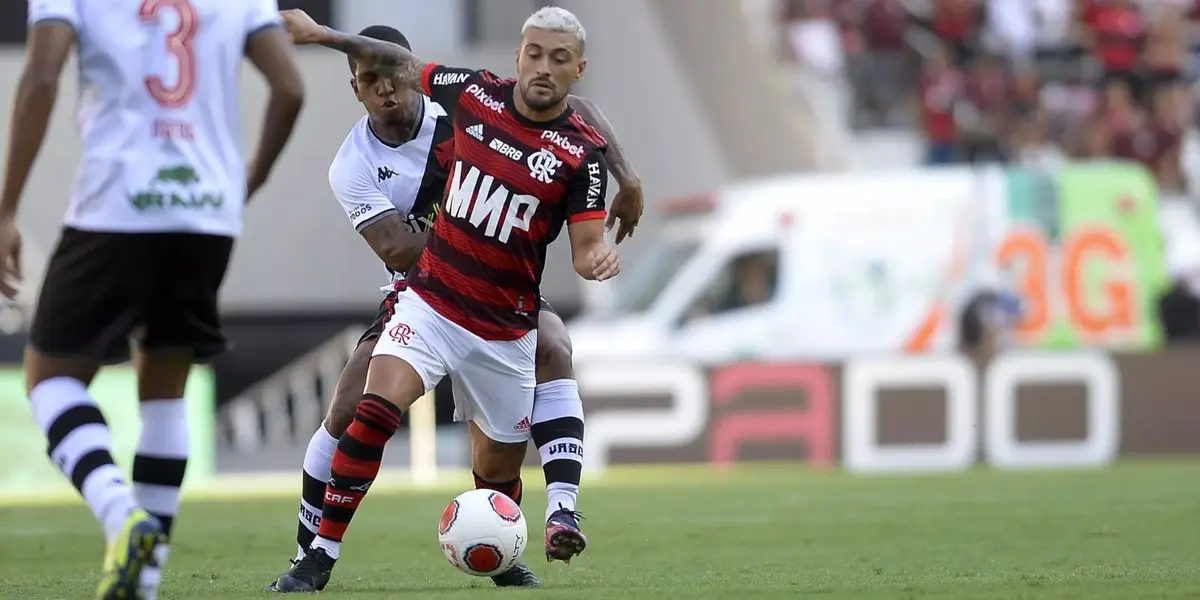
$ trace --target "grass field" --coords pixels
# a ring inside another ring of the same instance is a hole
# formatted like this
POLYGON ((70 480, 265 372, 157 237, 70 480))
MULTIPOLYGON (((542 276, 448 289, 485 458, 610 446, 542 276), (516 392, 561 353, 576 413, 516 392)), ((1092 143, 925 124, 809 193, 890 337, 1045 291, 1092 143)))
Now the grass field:
MULTIPOLYGON (((459 574, 442 558, 436 543, 436 522, 451 492, 426 493, 373 491, 351 528, 330 588, 320 597, 347 599, 419 598, 454 599, 530 593, 539 599, 788 598, 895 600, 1115 600, 1200 598, 1200 463, 1123 465, 1106 471, 1008 474, 984 471, 955 476, 866 478, 834 473, 814 474, 797 467, 754 467, 729 472, 682 470, 637 472, 586 489, 582 504, 592 547, 571 566, 544 563, 533 544, 528 558, 545 583, 544 589, 495 591, 488 581, 459 574)), ((162 599, 226 600, 271 597, 261 589, 286 567, 294 547, 295 500, 247 497, 234 501, 190 501, 184 506, 162 599)), ((0 599, 90 599, 101 554, 98 530, 83 506, 0 509, 0 529, 5 539, 0 555, 0 599)), ((541 521, 544 503, 538 482, 529 481, 525 507, 532 527, 541 521)))

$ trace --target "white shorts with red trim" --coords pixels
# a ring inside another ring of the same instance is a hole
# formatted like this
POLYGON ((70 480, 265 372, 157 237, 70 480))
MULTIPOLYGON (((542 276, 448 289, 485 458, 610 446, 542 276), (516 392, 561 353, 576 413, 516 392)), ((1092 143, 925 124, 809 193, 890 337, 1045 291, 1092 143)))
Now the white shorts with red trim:
POLYGON ((385 325, 373 352, 373 356, 383 355, 394 356, 410 364, 423 380, 425 391, 430 392, 447 374, 451 379, 454 391, 455 421, 473 421, 489 439, 504 443, 520 443, 529 439, 536 381, 535 362, 537 331, 533 330, 516 340, 508 341, 485 340, 440 315, 412 290, 398 292, 392 315, 385 325))

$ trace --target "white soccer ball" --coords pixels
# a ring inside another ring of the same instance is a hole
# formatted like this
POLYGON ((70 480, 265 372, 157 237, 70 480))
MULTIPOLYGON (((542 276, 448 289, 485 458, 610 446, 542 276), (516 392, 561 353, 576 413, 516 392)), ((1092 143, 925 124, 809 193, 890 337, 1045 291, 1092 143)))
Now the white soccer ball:
POLYGON ((441 516, 438 532, 441 549, 450 563, 465 573, 476 576, 493 576, 512 568, 522 556, 528 541, 528 530, 523 514, 517 504, 505 494, 491 490, 477 489, 462 493, 447 505, 441 516))

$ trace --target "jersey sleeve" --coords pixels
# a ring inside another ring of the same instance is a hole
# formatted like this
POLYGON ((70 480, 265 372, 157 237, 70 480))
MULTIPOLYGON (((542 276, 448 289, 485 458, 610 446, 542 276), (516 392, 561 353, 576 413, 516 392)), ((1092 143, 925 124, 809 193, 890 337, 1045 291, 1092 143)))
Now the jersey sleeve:
POLYGON ((608 167, 602 149, 597 148, 588 153, 574 174, 568 187, 565 203, 568 224, 594 219, 603 219, 606 215, 605 203, 608 184, 608 167))
POLYGON ((79 13, 77 7, 77 0, 28 0, 28 23, 30 27, 42 22, 59 21, 67 23, 78 30, 79 13))
POLYGON ((347 162, 338 157, 331 166, 329 172, 329 183, 334 194, 355 229, 360 232, 372 224, 392 214, 397 214, 397 210, 383 192, 374 183, 373 174, 368 166, 355 161, 347 162))
POLYGON ((428 63, 423 71, 421 82, 423 92, 442 107, 452 119, 458 107, 460 97, 466 87, 466 82, 479 71, 465 68, 451 67, 434 63, 428 63))
POLYGON ((264 29, 274 26, 281 25, 282 21, 279 12, 277 0, 247 0, 247 14, 245 28, 245 34, 247 38, 264 29))

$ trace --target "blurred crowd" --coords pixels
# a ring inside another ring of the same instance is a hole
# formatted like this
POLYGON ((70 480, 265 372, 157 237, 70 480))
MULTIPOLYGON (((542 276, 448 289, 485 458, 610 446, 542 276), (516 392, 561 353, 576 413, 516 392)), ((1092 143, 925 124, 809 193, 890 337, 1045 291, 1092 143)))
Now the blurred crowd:
POLYGON ((989 161, 1043 164, 1064 159, 1114 157, 1139 161, 1152 169, 1164 191, 1182 191, 1187 187, 1180 161, 1185 133, 1193 123, 1195 111, 1192 89, 1194 50, 1200 42, 1200 0, 778 0, 782 55, 844 88, 847 119, 855 128, 918 127, 926 141, 924 160, 930 164, 989 161))

